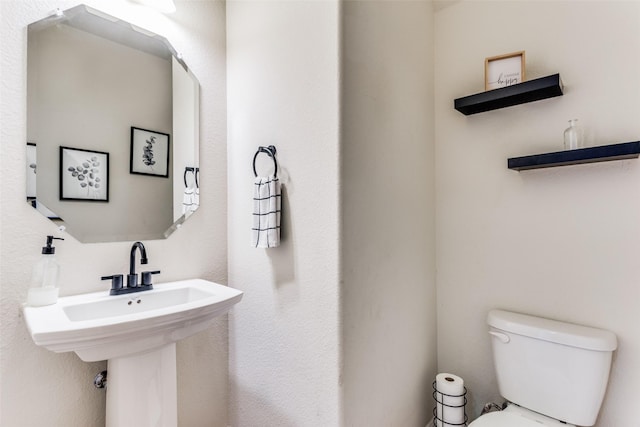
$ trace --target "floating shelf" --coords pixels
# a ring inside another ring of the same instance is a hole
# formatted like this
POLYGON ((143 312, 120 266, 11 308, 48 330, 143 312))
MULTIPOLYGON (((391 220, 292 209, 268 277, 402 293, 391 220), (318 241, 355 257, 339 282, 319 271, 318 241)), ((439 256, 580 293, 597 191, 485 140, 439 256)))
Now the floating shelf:
POLYGON ((534 155, 512 158, 508 158, 508 168, 519 171, 526 170, 570 165, 637 158, 640 156, 640 141, 631 142, 602 146, 593 147, 534 155))
POLYGON ((559 74, 555 74, 548 76, 509 86, 455 99, 454 104, 455 109, 466 115, 474 114, 521 104, 563 95, 563 85, 559 74))

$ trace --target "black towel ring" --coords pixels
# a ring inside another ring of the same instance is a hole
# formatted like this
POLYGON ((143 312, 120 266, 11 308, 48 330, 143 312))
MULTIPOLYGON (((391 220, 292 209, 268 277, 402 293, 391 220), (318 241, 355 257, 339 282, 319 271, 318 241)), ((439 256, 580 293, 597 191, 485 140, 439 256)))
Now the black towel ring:
POLYGON ((198 178, 199 168, 189 167, 185 167, 184 177, 184 184, 186 189, 188 187, 187 178, 187 173, 189 172, 193 172, 194 174, 195 181, 196 185, 196 187, 199 187, 198 182, 198 178))
POLYGON ((276 158, 275 156, 276 152, 276 147, 272 145, 268 146, 269 147, 260 146, 254 156, 253 161, 253 169, 255 177, 259 176, 258 175, 256 169, 256 164, 255 164, 257 157, 260 152, 265 153, 270 156, 273 160, 274 164, 274 177, 277 177, 277 172, 278 168, 276 158))

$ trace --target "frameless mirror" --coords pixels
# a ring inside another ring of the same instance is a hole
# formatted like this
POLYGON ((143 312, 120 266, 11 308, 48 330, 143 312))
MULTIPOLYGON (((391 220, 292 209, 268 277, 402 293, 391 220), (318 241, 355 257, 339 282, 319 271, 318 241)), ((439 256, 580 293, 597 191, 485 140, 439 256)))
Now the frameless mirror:
POLYGON ((28 25, 27 102, 27 201, 44 215, 65 226, 68 232, 82 242, 103 242, 166 238, 199 207, 198 175, 199 169, 199 87, 197 79, 166 39, 84 5, 80 5, 28 25))

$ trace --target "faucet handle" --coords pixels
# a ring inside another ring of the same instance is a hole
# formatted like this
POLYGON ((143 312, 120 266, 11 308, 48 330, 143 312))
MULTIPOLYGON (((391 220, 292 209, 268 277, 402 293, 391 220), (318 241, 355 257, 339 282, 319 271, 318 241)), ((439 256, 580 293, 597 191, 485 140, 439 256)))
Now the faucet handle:
POLYGON ((105 276, 101 277, 101 280, 111 280, 111 291, 117 291, 123 288, 123 275, 121 274, 116 274, 118 275, 105 276))
POLYGON ((155 274, 159 274, 162 272, 159 270, 155 271, 146 271, 141 273, 141 281, 142 281, 141 285, 144 286, 151 286, 152 284, 152 278, 151 276, 155 274))

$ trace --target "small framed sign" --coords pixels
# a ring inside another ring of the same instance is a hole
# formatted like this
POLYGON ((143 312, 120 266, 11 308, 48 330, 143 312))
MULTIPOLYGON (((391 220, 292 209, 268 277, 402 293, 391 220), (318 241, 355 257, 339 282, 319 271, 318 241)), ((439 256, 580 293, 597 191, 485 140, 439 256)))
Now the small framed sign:
POLYGON ((513 53, 491 57, 485 59, 485 89, 486 91, 509 86, 520 83, 525 82, 525 50, 513 53))

